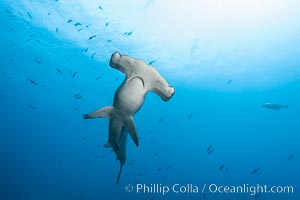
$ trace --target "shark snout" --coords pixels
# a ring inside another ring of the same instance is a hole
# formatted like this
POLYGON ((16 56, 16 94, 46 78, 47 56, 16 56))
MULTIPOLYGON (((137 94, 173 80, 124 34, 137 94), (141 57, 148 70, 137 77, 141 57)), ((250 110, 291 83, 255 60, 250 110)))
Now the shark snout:
POLYGON ((117 50, 116 52, 112 54, 112 59, 117 59, 121 57, 121 55, 117 50))
POLYGON ((165 94, 162 98, 161 96, 162 100, 167 101, 171 99, 175 93, 175 89, 173 87, 169 86, 166 90, 166 96, 165 94))
POLYGON ((171 95, 171 97, 175 94, 175 90, 174 87, 170 86, 169 87, 169 91, 171 95))
POLYGON ((116 51, 116 52, 112 54, 109 65, 113 68, 118 69, 122 71, 122 66, 118 63, 120 63, 121 55, 120 53, 116 51))

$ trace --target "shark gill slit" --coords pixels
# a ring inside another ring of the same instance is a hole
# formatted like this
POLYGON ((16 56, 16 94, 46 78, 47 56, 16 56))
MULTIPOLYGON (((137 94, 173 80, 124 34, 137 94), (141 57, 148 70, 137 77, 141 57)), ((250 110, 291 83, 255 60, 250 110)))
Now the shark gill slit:
POLYGON ((136 76, 132 77, 129 81, 130 81, 136 78, 140 79, 142 83, 144 88, 145 88, 145 84, 144 79, 140 76, 136 76))

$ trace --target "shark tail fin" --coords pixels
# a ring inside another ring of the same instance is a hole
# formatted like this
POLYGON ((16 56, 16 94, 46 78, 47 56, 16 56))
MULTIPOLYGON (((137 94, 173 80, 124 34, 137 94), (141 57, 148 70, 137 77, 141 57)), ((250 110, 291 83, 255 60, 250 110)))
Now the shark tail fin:
POLYGON ((116 184, 120 183, 119 182, 122 171, 123 164, 120 164, 120 167, 119 172, 117 177, 116 184))
POLYGON ((125 118, 124 126, 125 128, 128 132, 132 139, 136 145, 137 146, 139 146, 138 134, 137 133, 135 124, 133 120, 133 119, 132 115, 130 118, 129 116, 126 120, 125 118))
POLYGON ((102 118, 111 118, 112 116, 113 110, 113 106, 106 106, 108 107, 104 107, 88 114, 86 114, 84 115, 84 119, 102 118))

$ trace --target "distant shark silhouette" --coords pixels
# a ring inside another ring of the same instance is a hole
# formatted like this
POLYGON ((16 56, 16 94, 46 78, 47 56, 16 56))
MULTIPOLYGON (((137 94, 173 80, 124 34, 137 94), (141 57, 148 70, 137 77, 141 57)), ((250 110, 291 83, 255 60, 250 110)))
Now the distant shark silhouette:
POLYGON ((168 101, 174 94, 174 88, 170 86, 167 82, 159 73, 156 69, 146 64, 144 61, 120 54, 118 51, 112 54, 110 61, 110 66, 123 72, 126 76, 125 80, 115 92, 113 106, 104 107, 94 112, 84 115, 84 119, 103 118, 110 118, 109 123, 109 137, 107 142, 103 147, 112 147, 120 163, 120 168, 117 180, 117 184, 119 181, 123 166, 126 161, 126 151, 127 135, 129 134, 137 147, 139 144, 138 136, 133 119, 133 115, 138 112, 143 104, 148 91, 152 91, 161 97, 164 101, 168 101))
POLYGON ((289 104, 284 105, 271 103, 266 103, 261 106, 268 109, 279 110, 283 108, 288 108, 289 106, 289 104))

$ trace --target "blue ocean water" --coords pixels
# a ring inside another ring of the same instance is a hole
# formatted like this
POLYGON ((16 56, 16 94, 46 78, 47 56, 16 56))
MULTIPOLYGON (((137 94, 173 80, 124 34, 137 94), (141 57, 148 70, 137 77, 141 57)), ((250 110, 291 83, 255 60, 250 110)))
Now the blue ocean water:
POLYGON ((0 96, 1 119, 0 131, 0 199, 76 199, 80 200, 91 199, 299 199, 299 185, 300 84, 300 28, 299 19, 300 3, 295 0, 260 1, 256 0, 242 2, 233 0, 215 1, 154 1, 75 1, 49 0, 36 1, 24 0, 16 1, 0 0, 1 27, 0 96), (134 117, 140 141, 139 148, 128 137, 127 152, 127 161, 123 168, 119 185, 115 183, 119 168, 119 163, 111 149, 102 147, 108 137, 108 119, 84 120, 82 115, 112 104, 115 91, 124 79, 124 74, 108 66, 110 57, 116 51, 142 59, 156 68, 175 89, 175 95, 166 103, 153 93, 149 93, 142 108, 134 117), (266 103, 290 106, 277 110, 261 107, 266 103), (268 187, 268 192, 254 192, 258 185, 268 187), (240 185, 246 190, 239 192, 232 191, 240 185), (277 192, 270 192, 271 186, 276 186, 277 192), (226 185, 231 191, 224 192, 226 185))

